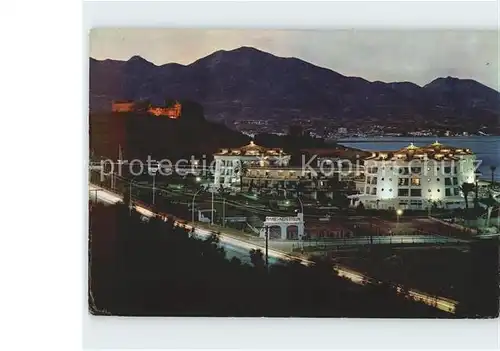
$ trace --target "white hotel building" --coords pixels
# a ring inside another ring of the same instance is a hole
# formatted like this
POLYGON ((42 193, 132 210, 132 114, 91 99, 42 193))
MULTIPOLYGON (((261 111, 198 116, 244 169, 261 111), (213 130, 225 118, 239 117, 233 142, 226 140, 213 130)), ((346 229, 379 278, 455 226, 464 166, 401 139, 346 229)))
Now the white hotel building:
POLYGON ((442 208, 465 208, 465 202, 460 188, 463 183, 472 183, 476 182, 475 165, 475 156, 470 149, 456 148, 443 145, 437 142, 423 147, 417 147, 412 144, 402 149, 395 151, 382 151, 374 152, 364 160, 365 172, 364 192, 352 198, 355 206, 362 202, 365 208, 380 209, 426 209, 433 205, 442 208))

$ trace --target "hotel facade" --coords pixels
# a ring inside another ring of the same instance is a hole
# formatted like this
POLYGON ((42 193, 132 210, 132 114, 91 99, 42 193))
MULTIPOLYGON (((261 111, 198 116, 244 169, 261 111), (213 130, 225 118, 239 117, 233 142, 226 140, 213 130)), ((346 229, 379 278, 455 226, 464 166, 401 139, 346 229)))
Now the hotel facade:
POLYGON ((374 152, 364 160, 365 182, 362 193, 353 197, 353 205, 357 206, 361 202, 365 208, 380 209, 426 209, 434 206, 442 208, 465 208, 465 200, 461 191, 462 183, 475 183, 476 179, 475 166, 476 157, 470 149, 449 147, 436 142, 427 146, 419 147, 412 144, 399 150, 374 152))
MULTIPOLYGON (((476 156, 470 149, 447 146, 437 142, 421 147, 411 144, 401 149, 392 151, 377 151, 360 154, 356 153, 355 158, 362 154, 361 165, 354 165, 353 158, 347 159, 353 167, 347 172, 341 167, 328 175, 323 174, 316 166, 314 173, 303 167, 289 165, 290 157, 281 149, 270 149, 251 143, 240 148, 219 150, 214 156, 215 162, 214 185, 238 190, 251 191, 266 189, 273 189, 280 194, 296 196, 297 184, 301 183, 302 196, 317 199, 320 192, 328 197, 332 197, 332 187, 339 181, 349 186, 346 190, 356 192, 348 196, 351 206, 355 207, 361 204, 366 208, 375 209, 416 209, 423 210, 433 207, 453 209, 465 207, 465 200, 461 188, 463 183, 476 183, 476 156)), ((343 154, 336 158, 318 157, 319 162, 334 164, 342 160, 343 154)), ((470 192, 471 201, 474 194, 470 192)), ((348 154, 349 151, 339 150, 348 154)))

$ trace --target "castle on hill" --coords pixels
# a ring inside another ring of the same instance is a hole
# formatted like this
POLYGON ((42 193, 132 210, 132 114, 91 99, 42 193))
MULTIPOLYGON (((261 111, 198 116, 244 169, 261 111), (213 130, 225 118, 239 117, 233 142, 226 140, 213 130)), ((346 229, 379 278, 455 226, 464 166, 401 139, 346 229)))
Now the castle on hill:
POLYGON ((128 100, 124 101, 112 101, 112 112, 124 113, 129 112, 146 112, 153 115, 158 116, 165 116, 172 119, 177 119, 181 116, 181 112, 182 106, 177 100, 172 107, 158 106, 153 105, 147 101, 141 101, 137 102, 132 100, 128 100))

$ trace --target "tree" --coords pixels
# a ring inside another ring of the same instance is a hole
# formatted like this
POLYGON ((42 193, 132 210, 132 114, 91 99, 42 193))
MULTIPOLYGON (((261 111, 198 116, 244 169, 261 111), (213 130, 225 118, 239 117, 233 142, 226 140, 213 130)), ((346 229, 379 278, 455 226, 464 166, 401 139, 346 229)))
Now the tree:
POLYGON ((496 170, 496 166, 495 165, 491 165, 490 167, 491 175, 491 185, 494 185, 494 175, 496 170))
POLYGON ((251 249, 249 253, 250 253, 250 259, 252 264, 257 268, 264 268, 265 264, 264 255, 260 249, 251 249))
POLYGON ((476 180, 474 190, 475 197, 474 198, 474 208, 476 211, 479 207, 479 188, 477 178, 476 180))
POLYGON ((461 187, 460 188, 464 196, 465 204, 465 217, 468 218, 468 212, 469 208, 468 197, 469 193, 473 191, 475 187, 473 183, 463 183, 461 187))
POLYGON ((246 192, 251 193, 253 191, 254 187, 254 179, 251 179, 248 189, 248 191, 246 192))
POLYGON ((360 201, 357 206, 356 209, 359 212, 363 212, 365 208, 363 202, 360 201))
POLYGON ((487 218, 485 226, 488 227, 490 223, 491 218, 491 214, 493 209, 497 204, 497 203, 493 198, 491 194, 490 195, 488 198, 482 200, 482 201, 487 207, 487 218))
POLYGON ((247 174, 248 170, 248 168, 246 164, 241 161, 240 161, 238 166, 237 168, 237 172, 239 176, 240 186, 240 190, 242 193, 243 189, 243 177, 247 174))

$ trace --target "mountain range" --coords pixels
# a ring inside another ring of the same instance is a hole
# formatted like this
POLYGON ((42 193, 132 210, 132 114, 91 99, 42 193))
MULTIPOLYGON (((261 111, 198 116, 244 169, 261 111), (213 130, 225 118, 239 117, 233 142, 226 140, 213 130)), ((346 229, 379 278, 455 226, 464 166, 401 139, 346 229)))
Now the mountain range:
POLYGON ((134 56, 127 61, 90 59, 90 111, 109 111, 112 100, 135 99, 149 99, 154 103, 162 103, 166 98, 187 99, 202 104, 206 118, 219 120, 268 119, 290 120, 294 118, 327 119, 355 123, 408 123, 420 125, 452 125, 480 127, 485 126, 492 128, 497 126, 500 115, 500 93, 474 80, 449 77, 437 79, 422 87, 410 82, 371 82, 359 77, 348 77, 326 68, 319 67, 296 58, 283 58, 249 47, 242 47, 229 51, 219 50, 188 65, 172 63, 157 66, 139 56, 134 56))

